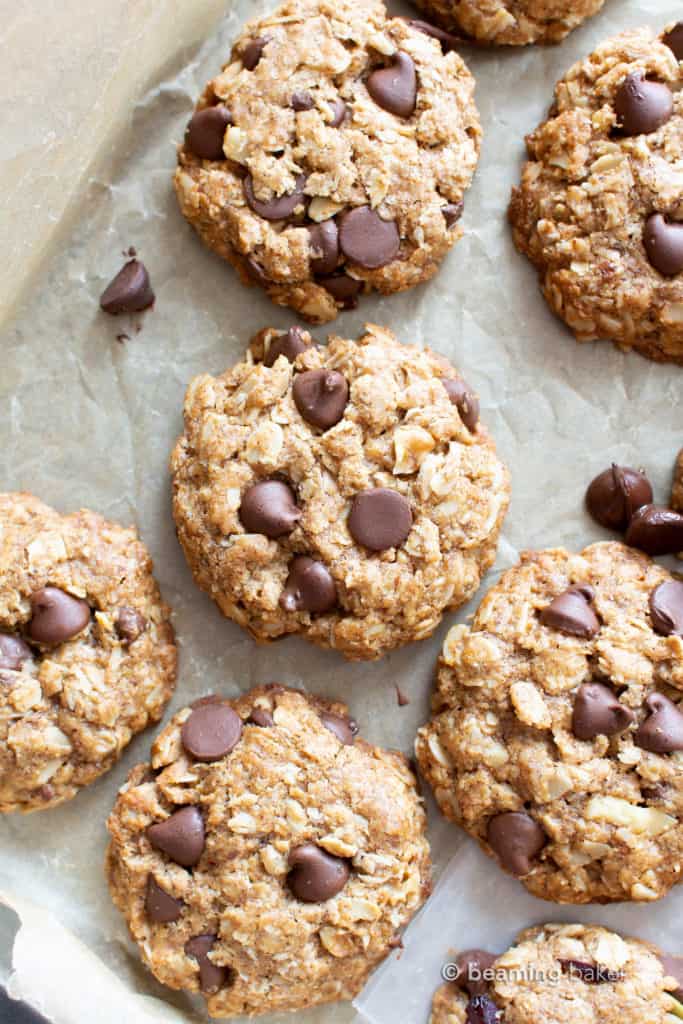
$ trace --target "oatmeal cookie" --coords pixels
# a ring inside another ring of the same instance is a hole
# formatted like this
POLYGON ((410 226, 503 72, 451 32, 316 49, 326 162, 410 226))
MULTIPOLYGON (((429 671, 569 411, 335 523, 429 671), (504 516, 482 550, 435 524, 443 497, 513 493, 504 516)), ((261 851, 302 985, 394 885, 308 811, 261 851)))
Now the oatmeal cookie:
POLYGON ((478 421, 478 400, 447 361, 428 350, 400 344, 388 330, 370 324, 359 341, 331 337, 326 348, 311 343, 310 333, 294 327, 284 336, 269 328, 255 337, 243 361, 219 377, 199 376, 190 383, 185 402, 185 429, 171 460, 177 533, 197 583, 212 596, 223 612, 263 642, 297 632, 352 659, 374 659, 396 647, 432 634, 445 609, 457 607, 472 596, 492 561, 509 497, 509 477, 485 428, 478 421))
POLYGON ((373 289, 388 295, 431 278, 451 246, 460 238, 463 200, 478 161, 482 133, 474 100, 474 80, 459 55, 403 18, 389 18, 381 0, 290 0, 267 18, 249 23, 233 48, 229 62, 204 90, 179 151, 175 185, 181 210, 205 243, 236 268, 245 284, 259 284, 276 304, 291 307, 309 322, 325 323, 373 289))
POLYGON ((594 543, 577 556, 560 549, 526 553, 484 598, 470 627, 458 624, 448 633, 439 665, 432 720, 418 732, 417 759, 445 816, 461 825, 535 896, 563 903, 656 900, 679 880, 683 862, 683 613, 683 585, 648 557, 618 542, 594 543))
POLYGON ((683 1013, 677 978, 668 973, 668 960, 653 946, 634 938, 624 938, 600 926, 576 924, 549 924, 522 931, 510 950, 498 956, 479 950, 470 950, 458 957, 459 978, 440 987, 434 995, 430 1024, 530 1024, 673 1024, 683 1013))
POLYGON ((682 448, 677 457, 674 472, 674 476, 671 495, 671 508, 679 512, 683 513, 683 450, 682 448))
POLYGON ((175 687, 176 649, 167 606, 161 601, 148 552, 133 530, 116 525, 85 509, 64 517, 28 493, 0 493, 0 812, 40 810, 64 802, 112 767, 133 735, 159 719, 175 687))
POLYGON ((604 0, 414 0, 431 20, 451 32, 465 35, 479 42, 500 45, 525 45, 533 43, 557 43, 586 19, 597 13, 603 6, 604 0))
POLYGON ((515 244, 538 269, 542 290, 552 310, 567 323, 578 341, 609 339, 625 350, 634 349, 653 360, 683 364, 683 194, 680 171, 683 152, 683 31, 680 25, 658 34, 645 28, 624 33, 603 43, 592 55, 574 66, 555 88, 555 101, 547 120, 526 139, 529 159, 524 167, 520 187, 513 190, 509 213, 515 244))
POLYGON ((110 889, 147 966, 161 982, 174 988, 205 993, 209 1015, 217 1017, 285 1011, 355 996, 373 968, 398 944, 398 933, 428 895, 430 868, 425 816, 408 763, 401 754, 374 747, 361 740, 344 704, 320 700, 277 685, 258 688, 234 701, 206 697, 176 715, 153 744, 151 764, 134 768, 107 823, 112 837, 107 860, 110 889))

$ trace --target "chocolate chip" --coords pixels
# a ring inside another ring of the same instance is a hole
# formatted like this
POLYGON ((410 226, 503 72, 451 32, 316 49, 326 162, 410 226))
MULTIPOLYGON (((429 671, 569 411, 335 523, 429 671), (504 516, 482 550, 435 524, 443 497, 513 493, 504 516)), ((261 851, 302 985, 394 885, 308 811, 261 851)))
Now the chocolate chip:
POLYGON ((320 562, 306 556, 297 556, 291 562, 286 583, 279 600, 280 606, 287 612, 306 611, 316 613, 326 612, 337 604, 337 596, 335 583, 327 568, 320 562))
POLYGON ((119 609, 115 624, 115 628, 118 635, 124 645, 128 646, 138 639, 141 634, 146 630, 147 624, 146 618, 136 609, 125 606, 119 609))
POLYGON ((144 265, 141 261, 134 259, 127 262, 109 284, 100 297, 100 306, 102 310, 112 315, 127 313, 139 312, 151 306, 155 300, 155 296, 151 286, 148 273, 144 265))
POLYGON ((482 978, 482 974, 492 968, 497 958, 496 956, 486 951, 478 949, 472 949, 460 953, 455 960, 458 971, 457 978, 454 979, 457 986, 465 991, 471 996, 481 995, 486 993, 489 983, 482 978))
POLYGON ((651 502, 653 494, 651 485, 643 473, 630 468, 612 464, 610 468, 601 473, 592 480, 586 492, 586 502, 589 513, 595 521, 606 528, 620 531, 627 529, 633 515, 637 509, 651 502))
POLYGON ((203 762, 213 762, 227 755, 238 744, 242 731, 241 717, 228 705, 221 703, 207 703, 193 711, 183 724, 181 732, 182 745, 188 753, 197 760, 203 762))
POLYGON ((332 855, 312 843, 308 843, 291 850, 289 857, 290 870, 287 876, 287 884, 294 897, 304 902, 317 903, 323 902, 337 895, 344 887, 350 875, 349 865, 346 860, 332 855))
POLYGON ((272 714, 267 710, 260 708, 254 708, 247 719, 247 723, 262 728, 269 728, 274 726, 275 724, 272 714))
POLYGON ((268 200, 258 200, 254 192, 252 175, 248 173, 243 181, 243 186, 248 205, 256 214, 269 221, 285 220, 290 217, 298 206, 302 204, 304 197, 305 175, 297 175, 294 191, 280 196, 275 196, 268 200))
POLYGON ((409 118, 415 110, 417 93, 417 78, 414 61, 408 54, 398 51, 389 66, 373 71, 369 76, 366 83, 369 94, 376 104, 386 111, 402 118, 409 118))
POLYGON ((572 730, 577 739, 590 740, 599 735, 610 736, 624 732, 635 720, 635 712, 619 703, 611 689, 600 683, 581 684, 575 699, 572 720, 572 730))
POLYGON ((339 234, 339 244, 342 251, 348 259, 367 269, 377 269, 391 262, 399 252, 400 242, 400 235, 395 221, 384 220, 370 206, 361 206, 345 213, 340 217, 339 234))
POLYGON ((91 610, 86 601, 77 598, 56 587, 47 586, 31 594, 32 617, 28 624, 27 631, 30 639, 45 645, 58 645, 72 638, 82 631, 90 623, 91 610))
POLYGON ((188 124, 185 135, 185 145, 193 154, 202 159, 215 161, 226 159, 223 149, 224 138, 227 127, 233 123, 233 118, 228 108, 222 105, 205 108, 194 113, 188 124))
POLYGON ((441 44, 442 50, 445 55, 463 44, 463 39, 425 21, 417 19, 408 19, 408 25, 418 31, 438 40, 441 44))
POLYGON ((21 637, 12 634, 0 633, 0 670, 20 671, 23 662, 31 658, 32 654, 31 648, 25 642, 21 637))
POLYGON ((411 531, 413 520, 410 504, 404 496, 395 491, 385 488, 373 488, 357 494, 352 503, 348 519, 348 528, 355 541, 373 551, 381 551, 398 546, 403 543, 411 531))
POLYGON ((651 617, 654 630, 659 634, 665 636, 677 635, 683 637, 683 582, 671 580, 659 585, 650 595, 649 604, 651 617))
POLYGON ((518 876, 524 876, 531 871, 535 859, 547 842, 546 834, 538 823, 525 812, 506 812, 493 817, 489 822, 487 832, 487 841, 505 869, 518 876))
POLYGON ((645 701, 645 705, 650 714, 639 728, 635 735, 635 742, 639 747, 654 753, 663 754, 683 750, 683 714, 675 703, 660 693, 652 693, 645 701))
POLYGON ((441 208, 442 215, 443 215, 448 229, 454 226, 461 218, 464 208, 464 202, 452 203, 447 204, 441 208))
POLYGON ((346 117, 347 113, 347 105, 341 97, 337 96, 333 101, 329 101, 328 105, 331 111, 332 119, 330 123, 330 126, 335 128, 340 126, 346 117))
POLYGON ((674 277, 683 270, 683 223, 667 221, 662 215, 657 213, 650 216, 646 223, 643 235, 643 242, 650 264, 664 276, 674 277))
POLYGON ((626 543, 651 555, 673 554, 683 550, 683 515, 665 507, 652 504, 647 504, 637 510, 632 519, 625 537, 626 543))
POLYGON ((357 302, 357 297, 361 291, 363 286, 361 281, 355 279, 342 272, 327 276, 321 277, 318 283, 322 286, 332 295, 336 302, 341 303, 345 309, 355 308, 357 302))
POLYGON ((357 726, 351 719, 327 712, 321 712, 319 717, 323 725, 336 736, 339 741, 344 745, 353 745, 355 736, 357 732, 357 726))
POLYGON ((290 534, 302 516, 297 504, 294 493, 289 485, 279 480, 264 480, 249 487, 243 496, 239 512, 241 521, 247 532, 260 533, 273 539, 290 534))
POLYGON ((272 367, 280 356, 284 356, 290 363, 294 363, 298 355, 311 347, 311 343, 304 338, 302 329, 296 326, 289 329, 285 334, 281 335, 273 340, 263 361, 265 366, 272 367))
POLYGON ((184 950, 186 954, 196 960, 199 966, 200 984, 201 990, 206 993, 214 992, 223 986, 231 974, 230 969, 213 963, 208 956, 217 940, 217 936, 213 934, 201 934, 190 939, 185 943, 184 950))
POLYGON ((573 977, 577 977, 588 984, 602 984, 619 980, 619 973, 597 964, 570 959, 559 959, 563 972, 573 977))
POLYGON ((294 402, 301 416, 308 422, 324 430, 329 429, 342 419, 349 398, 349 388, 345 377, 340 372, 321 368, 300 373, 295 378, 292 391, 294 402))
POLYGON ((676 24, 663 38, 663 42, 671 49, 678 61, 683 61, 683 21, 676 24))
POLYGON ((559 595, 546 607, 539 612, 539 621, 545 626, 582 639, 590 639, 598 633, 600 628, 600 623, 590 604, 592 599, 591 592, 580 586, 572 586, 563 593, 559 595))
POLYGON ((176 863, 185 867, 191 867, 197 864, 204 850, 205 836, 203 818, 198 807, 189 805, 184 807, 170 815, 167 819, 149 826, 146 831, 147 837, 152 846, 166 854, 176 863))
POLYGON ((466 1007, 466 1013, 465 1024, 500 1024, 501 1020, 501 1012, 495 1003, 485 994, 473 996, 469 1001, 466 1007))
POLYGON ((242 64, 248 71, 252 71, 258 64, 261 58, 264 48, 268 41, 268 37, 256 37, 248 42, 242 53, 242 64))
POLYGON ((291 106, 296 112, 311 110, 315 105, 312 96, 307 91, 301 90, 293 92, 290 100, 291 106))
POLYGON ((145 909, 148 918, 155 923, 172 923, 180 918, 184 906, 184 901, 171 896, 156 882, 151 872, 147 878, 145 909))
POLYGON ((402 707, 410 705, 410 699, 399 686, 395 683, 395 689, 398 707, 402 707))
POLYGON ((478 399, 462 379, 450 378, 442 378, 441 382, 449 397, 451 403, 455 405, 462 421, 470 432, 475 432, 478 423, 480 407, 478 399))
POLYGON ((332 218, 320 223, 311 225, 307 227, 309 234, 309 255, 311 270, 317 275, 331 274, 336 268, 339 258, 339 236, 337 224, 332 218))
POLYGON ((662 954, 660 958, 666 976, 675 979, 679 987, 670 993, 678 1000, 683 1002, 683 956, 674 956, 662 954))
POLYGON ((671 118, 673 110, 673 95, 668 85, 644 78, 641 72, 636 72, 627 76, 617 91, 614 102, 614 108, 617 115, 617 130, 620 135, 631 136, 653 133, 671 118))
POLYGON ((245 262, 246 271, 250 279, 261 285, 262 287, 267 288, 272 282, 265 272, 263 268, 253 256, 247 256, 245 262))

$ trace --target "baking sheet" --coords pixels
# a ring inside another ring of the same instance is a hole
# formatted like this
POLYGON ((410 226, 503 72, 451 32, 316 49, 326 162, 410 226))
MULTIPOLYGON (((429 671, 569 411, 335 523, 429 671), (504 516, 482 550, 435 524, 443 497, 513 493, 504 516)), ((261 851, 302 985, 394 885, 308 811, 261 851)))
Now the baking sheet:
MULTIPOLYGON (((7 216, 6 252, 22 254, 22 235, 32 237, 31 251, 4 281, 0 312, 19 306, 0 336, 0 489, 28 488, 64 512, 85 505, 122 522, 136 522, 153 555, 164 596, 173 605, 181 652, 179 684, 170 711, 211 690, 233 696, 259 682, 278 680, 324 695, 345 697, 369 740, 411 751, 415 730, 427 717, 434 662, 446 630, 473 608, 448 616, 433 638, 368 665, 348 665, 335 653, 316 650, 296 638, 259 648, 195 588, 175 540, 166 461, 181 424, 182 398, 189 379, 199 372, 220 372, 240 357, 250 335, 265 325, 290 326, 293 316, 237 282, 234 273, 203 248, 177 211, 171 185, 174 149, 200 88, 226 57, 240 23, 273 7, 272 0, 234 0, 206 44, 193 50, 199 23, 207 30, 217 14, 216 0, 60 4, 59 37, 69 38, 70 19, 79 13, 78 53, 98 47, 104 60, 118 46, 120 66, 135 70, 132 105, 127 90, 108 95, 106 138, 64 133, 57 148, 39 137, 40 181, 31 195, 31 218, 7 216), (140 316, 111 319, 98 312, 97 298, 133 244, 150 270, 157 297, 156 309, 140 316), (49 220, 51 253, 36 275, 37 249, 49 240, 34 224, 49 220), (77 201, 54 203, 65 178, 78 181, 77 201), (397 707, 394 683, 410 697, 410 705, 397 707), (117 9, 118 22, 98 10, 117 9)), ((365 299, 357 311, 341 314, 333 330, 356 335, 367 320, 390 326, 404 340, 432 346, 459 366, 481 395, 483 416, 513 474, 513 498, 491 583, 522 548, 563 544, 576 549, 607 534, 588 519, 581 505, 586 482, 612 460, 647 467, 659 500, 666 500, 675 453, 683 442, 682 371, 619 353, 606 343, 578 346, 544 306, 532 268, 513 249, 503 214, 523 155, 523 135, 538 123, 550 102, 552 84, 573 62, 614 31, 648 22, 662 25, 680 16, 680 0, 607 0, 604 11, 556 48, 466 53, 478 83, 477 97, 486 136, 479 171, 465 204, 464 236, 432 283, 395 297, 365 299)), ((61 808, 28 817, 6 816, 0 823, 0 889, 23 923, 11 953, 18 918, 0 914, 0 981, 8 984, 59 1024, 78 1024, 96 1011, 98 1023, 205 1020, 200 1003, 164 989, 142 968, 103 882, 104 820, 131 766, 146 757, 153 734, 137 736, 112 772, 61 808)), ((500 873, 430 808, 430 828, 437 873, 448 863, 444 884, 408 933, 404 953, 390 957, 357 1003, 376 1024, 395 1020, 397 1004, 406 1024, 421 1024, 449 947, 474 941, 501 949, 517 929, 547 916, 602 920, 654 939, 672 940, 683 897, 676 893, 657 907, 562 910, 540 904, 500 873)), ((66 125, 68 111, 98 109, 102 82, 83 55, 84 75, 69 78, 69 90, 52 89, 49 100, 66 125)), ((352 1006, 341 1004, 296 1015, 306 1024, 347 1024, 356 1016, 352 1006)), ((12 45, 0 81, 19 106, 25 99, 12 84, 12 61, 26 65, 20 46, 12 45)), ((26 201, 25 190, 16 188, 7 207, 26 201)))

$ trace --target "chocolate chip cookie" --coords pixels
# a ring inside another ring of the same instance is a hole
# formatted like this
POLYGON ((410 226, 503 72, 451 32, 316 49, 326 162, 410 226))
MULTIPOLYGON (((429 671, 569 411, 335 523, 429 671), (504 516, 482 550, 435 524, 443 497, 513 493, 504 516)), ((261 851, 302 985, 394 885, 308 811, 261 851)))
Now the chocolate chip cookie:
POLYGON ((451 32, 463 35, 485 44, 508 45, 525 45, 533 43, 557 43, 586 19, 598 12, 603 6, 604 0, 415 0, 418 6, 436 23, 451 32))
POLYGON ((683 994, 678 991, 680 969, 675 960, 660 953, 654 946, 634 938, 624 938, 600 926, 575 924, 550 924, 524 930, 509 950, 499 956, 480 950, 469 950, 460 955, 453 966, 459 977, 436 990, 429 1024, 552 1024, 671 1024, 683 1015, 683 994), (672 965, 677 973, 670 975, 672 965))
POLYGON ((235 701, 207 697, 177 713, 153 744, 151 764, 134 768, 107 823, 112 837, 107 860, 110 889, 147 966, 161 982, 176 989, 204 992, 210 1016, 225 1017, 292 1010, 355 996, 373 968, 398 943, 397 935, 428 895, 430 867, 425 817, 407 761, 401 754, 372 747, 359 738, 343 704, 325 702, 276 685, 256 689, 235 701))
POLYGON ((133 530, 116 525, 85 509, 64 517, 28 493, 0 494, 0 812, 40 810, 63 802, 112 767, 133 735, 160 718, 175 686, 176 650, 167 606, 161 601, 148 552, 133 530))
POLYGON ((432 720, 418 732, 417 753, 420 768, 433 788, 442 813, 468 831, 536 896, 564 903, 656 900, 680 880, 683 850, 683 704, 683 584, 643 554, 616 542, 594 544, 576 556, 562 549, 525 553, 517 566, 505 573, 481 604, 470 627, 458 624, 448 633, 439 665, 432 720))
POLYGON ((267 18, 249 23, 233 47, 229 62, 204 90, 181 145, 175 183, 181 210, 205 243, 237 269, 244 283, 260 285, 277 305, 289 306, 310 322, 325 323, 373 289, 388 295, 431 278, 451 246, 461 237, 462 202, 477 165, 482 133, 474 100, 474 80, 459 54, 402 18, 389 18, 381 0, 290 0, 267 18))
POLYGON ((626 32, 604 43, 584 61, 577 63, 555 87, 555 101, 547 120, 527 138, 528 156, 519 188, 514 189, 509 212, 515 243, 538 269, 542 290, 552 310, 567 323, 578 341, 609 339, 625 350, 634 349, 653 360, 683 364, 683 192, 679 178, 683 152, 683 30, 680 24, 658 34, 646 28, 626 32))
POLYGON ((494 558, 497 540, 509 498, 509 476, 480 420, 478 399, 452 366, 429 350, 399 343, 388 330, 370 324, 359 341, 331 337, 326 348, 313 343, 309 333, 294 327, 284 336, 269 328, 257 335, 243 361, 219 377, 201 376, 191 382, 185 402, 185 430, 172 457, 175 519, 180 540, 197 583, 213 597, 223 612, 263 642, 297 632, 352 659, 373 659, 398 646, 431 635, 446 608, 455 608, 471 597, 494 558))

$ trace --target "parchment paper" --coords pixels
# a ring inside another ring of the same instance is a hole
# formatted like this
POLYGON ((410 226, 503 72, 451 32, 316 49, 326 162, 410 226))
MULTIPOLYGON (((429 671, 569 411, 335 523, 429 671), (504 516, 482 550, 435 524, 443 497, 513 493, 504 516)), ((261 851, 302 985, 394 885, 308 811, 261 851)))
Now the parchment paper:
MULTIPOLYGON (((19 254, 0 292, 3 312, 23 296, 0 340, 0 489, 29 489, 65 512, 84 505, 123 522, 136 522, 153 555, 164 595, 173 606, 181 650, 180 678, 171 711, 212 690, 231 695, 272 679, 347 700, 367 739, 410 752, 416 729, 427 717, 434 662, 447 628, 473 608, 448 616, 433 638, 368 665, 350 665, 295 638, 259 648, 195 588, 176 543, 170 512, 167 458, 180 427, 183 393, 193 374, 221 371, 238 358, 252 333, 265 325, 290 326, 292 316, 238 283, 232 271, 203 249, 177 211, 170 183, 175 147, 200 87, 219 68, 242 21, 270 10, 274 0, 234 0, 214 33, 197 53, 192 47, 219 9, 216 0, 74 3, 34 5, 35 41, 26 27, 3 51, 2 90, 13 99, 11 140, 20 145, 31 135, 30 106, 12 71, 30 63, 34 73, 23 78, 54 112, 55 123, 69 126, 69 111, 80 111, 55 147, 42 135, 34 144, 36 167, 3 201, 4 253, 19 254), (98 312, 97 298, 131 244, 137 247, 152 274, 157 307, 144 315, 113 320, 98 312), (48 59, 53 88, 46 94, 35 57, 44 45, 40 6, 59 12, 54 53, 67 52, 83 69, 63 91, 48 59), (127 88, 108 95, 105 137, 81 130, 101 102, 99 67, 112 60, 112 49, 131 79, 127 88), (34 275, 48 234, 53 241, 50 257, 34 275), (395 683, 412 699, 407 707, 396 706, 395 683)), ((481 164, 463 216, 466 235, 431 284, 388 299, 368 299, 338 320, 333 330, 357 335, 366 320, 388 325, 404 340, 431 345, 458 365, 481 394, 483 415, 513 473, 513 499, 496 565, 481 592, 527 547, 563 545, 576 549, 607 534, 588 520, 581 505, 586 482, 611 460, 647 467, 659 500, 666 501, 674 456, 683 441, 682 371, 619 353, 607 343, 579 347, 545 307, 532 268, 514 251, 504 216, 511 185, 517 180, 525 133, 537 125, 550 102, 552 85, 570 64, 614 31, 650 21, 662 25, 680 15, 680 0, 607 0, 604 11, 557 48, 466 53, 475 75, 485 136, 481 164)), ((146 757, 152 735, 137 736, 114 771, 61 808, 27 817, 7 816, 0 822, 0 889, 23 923, 11 952, 15 913, 0 914, 0 983, 11 975, 9 987, 60 1024, 204 1020, 200 1004, 164 989, 142 968, 102 880, 106 816, 131 766, 146 757)), ((429 807, 436 875, 448 863, 444 882, 406 936, 406 950, 380 970, 357 1004, 372 1021, 422 1024, 449 947, 477 942, 501 950, 517 929, 547 917, 600 920, 672 946, 683 892, 655 907, 563 910, 532 900, 429 807)), ((308 1024, 350 1022, 354 1008, 342 1005, 296 1015, 308 1024)), ((2 139, 0 170, 7 172, 8 138, 2 139)), ((0 0, 0 12, 11 18, 15 6, 0 0)))

